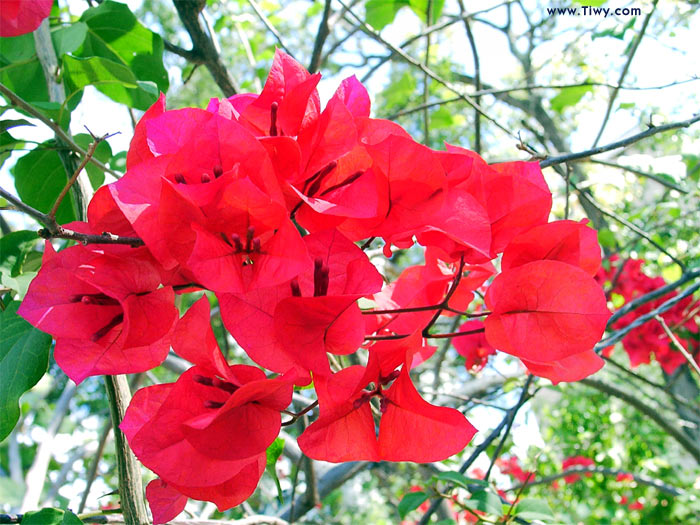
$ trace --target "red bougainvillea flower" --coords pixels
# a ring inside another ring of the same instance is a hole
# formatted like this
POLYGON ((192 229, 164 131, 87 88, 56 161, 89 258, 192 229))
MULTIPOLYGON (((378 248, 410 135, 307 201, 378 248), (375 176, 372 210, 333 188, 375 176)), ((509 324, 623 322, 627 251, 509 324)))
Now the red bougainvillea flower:
POLYGON ((254 490, 265 466, 265 451, 279 433, 281 422, 280 412, 291 403, 292 383, 284 379, 267 379, 260 369, 245 365, 227 365, 218 347, 209 322, 209 309, 207 299, 203 298, 194 304, 177 325, 172 339, 175 352, 196 364, 172 384, 157 385, 137 391, 121 426, 137 457, 172 489, 190 498, 212 501, 222 510, 231 508, 247 498, 254 490))
POLYGON ((381 289, 382 278, 364 252, 335 229, 306 235, 303 241, 312 262, 291 282, 275 287, 269 287, 244 294, 221 294, 220 301, 224 323, 237 341, 254 361, 276 372, 284 373, 293 368, 324 374, 330 373, 326 352, 337 354, 347 354, 355 351, 362 343, 365 333, 364 321, 356 302, 359 298, 381 289))
POLYGON ((161 274, 148 258, 135 255, 128 258, 108 253, 97 244, 89 248, 79 245, 56 253, 47 240, 41 270, 31 284, 18 313, 38 328, 56 337, 55 359, 68 376, 77 383, 92 375, 142 372, 160 364, 166 358, 170 345, 170 333, 177 316, 172 287, 158 288, 161 274))
POLYGON ((524 471, 521 466, 519 460, 516 456, 511 456, 507 459, 501 458, 496 459, 496 465, 502 473, 509 475, 523 483, 535 480, 535 473, 524 471))
MULTIPOLYGON (((582 456, 575 456, 564 459, 562 463, 562 470, 566 470, 572 467, 577 466, 582 466, 587 467, 592 466, 595 464, 593 460, 589 458, 582 456)), ((567 483, 572 483, 577 481, 581 478, 579 474, 572 474, 564 477, 564 481, 567 483)), ((591 477, 592 475, 590 472, 585 474, 586 477, 591 477)))
POLYGON ((369 367, 353 366, 327 377, 318 377, 315 382, 319 403, 320 416, 298 439, 299 447, 311 458, 333 462, 360 460, 429 462, 442 460, 463 449, 477 431, 458 410, 431 405, 421 398, 412 383, 406 365, 400 372, 395 370, 388 375, 383 374, 384 367, 370 357, 369 367), (369 402, 374 396, 379 399, 381 419, 377 433, 369 402))
MULTIPOLYGON (((629 358, 631 367, 650 363, 653 356, 666 373, 671 374, 686 361, 682 353, 677 350, 659 322, 650 321, 630 331, 622 340, 623 346, 629 358)), ((612 256, 596 275, 596 279, 610 288, 609 294, 614 299, 624 299, 624 304, 665 285, 665 280, 661 277, 650 278, 642 270, 644 260, 630 259, 620 262, 618 256, 612 256)), ((692 297, 685 297, 661 315, 666 324, 674 329, 681 344, 692 354, 692 340, 700 331, 696 318, 697 309, 700 302, 694 301, 692 297)), ((613 327, 618 330, 629 325, 641 316, 647 314, 675 296, 678 292, 672 291, 665 295, 648 302, 635 309, 618 320, 613 327)), ((700 353, 695 352, 695 360, 700 362, 700 353)))
POLYGON ((145 491, 146 496, 153 518, 154 525, 166 523, 170 521, 183 511, 186 505, 188 498, 172 487, 160 479, 156 479, 149 482, 145 491))
POLYGON ((616 481, 620 482, 633 481, 634 481, 634 475, 630 473, 624 473, 620 472, 616 477, 616 481))
POLYGON ((562 359, 549 362, 537 362, 524 359, 520 359, 531 374, 549 379, 556 385, 560 382, 569 382, 578 381, 595 373, 604 366, 605 361, 591 349, 587 351, 572 355, 562 359))
POLYGON ((628 509, 631 510, 641 510, 644 508, 644 504, 639 500, 635 500, 634 502, 628 505, 628 509))
POLYGON ((551 208, 552 197, 537 162, 513 162, 489 165, 474 152, 447 144, 447 153, 443 153, 440 158, 447 174, 450 186, 462 189, 470 193, 486 209, 491 225, 491 252, 493 256, 504 251, 505 247, 516 235, 533 227, 547 222, 551 208))
POLYGON ((0 37, 12 37, 31 32, 38 28, 42 21, 49 16, 53 4, 53 0, 0 0, 0 37))
POLYGON ((452 342, 455 349, 458 353, 465 358, 465 366, 468 372, 477 372, 484 368, 488 361, 488 357, 495 354, 496 350, 487 342, 484 332, 484 322, 477 320, 464 322, 459 328, 459 332, 472 332, 481 331, 471 335, 455 337, 452 342))
POLYGON ((563 220, 537 226, 517 236, 509 243, 504 251, 501 266, 503 271, 531 262, 541 260, 556 260, 577 266, 594 277, 601 263, 601 251, 597 241, 597 235, 596 231, 586 226, 587 220, 579 222, 563 220))
POLYGON ((493 313, 485 319, 486 338, 491 345, 500 350, 536 363, 549 363, 591 350, 602 335, 610 314, 607 308, 605 296, 602 290, 592 277, 573 265, 551 260, 543 260, 528 263, 504 272, 495 278, 485 297, 486 306, 493 313))

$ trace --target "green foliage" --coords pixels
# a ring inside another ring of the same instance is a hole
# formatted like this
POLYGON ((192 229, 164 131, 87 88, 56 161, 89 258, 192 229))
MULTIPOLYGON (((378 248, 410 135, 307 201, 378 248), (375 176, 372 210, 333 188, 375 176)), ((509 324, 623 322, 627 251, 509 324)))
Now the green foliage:
POLYGON ((561 114, 565 108, 576 105, 581 100, 585 94, 593 91, 593 86, 575 86, 571 87, 563 88, 560 93, 550 100, 550 104, 553 110, 561 114))
MULTIPOLYGON (((104 93, 118 102, 131 103, 135 108, 145 110, 150 105, 147 93, 155 93, 156 99, 158 90, 166 92, 169 84, 167 73, 163 65, 163 42, 161 37, 148 29, 140 23, 126 5, 108 0, 84 12, 80 20, 87 26, 87 34, 83 43, 76 55, 83 58, 94 58, 83 66, 83 76, 78 77, 85 83, 75 80, 78 85, 94 84, 104 93), (129 93, 129 97, 125 102, 123 87, 115 87, 115 82, 124 84, 131 83, 130 88, 137 90, 129 93), (131 71, 130 79, 126 72, 131 71), (149 85, 150 81, 156 86, 149 85)), ((74 73, 78 67, 74 58, 72 65, 74 73)))
POLYGON ((20 304, 15 301, 6 306, 0 314, 0 441, 6 438, 12 430, 17 422, 20 413, 18 402, 21 395, 35 385, 47 370, 49 350, 51 342, 51 337, 33 327, 23 319, 16 314, 20 304))
POLYGON ((419 491, 417 492, 409 492, 405 494, 401 500, 398 505, 398 511, 401 518, 405 518, 407 514, 413 510, 417 509, 420 505, 428 499, 428 496, 425 492, 419 491))
MULTIPOLYGON (((425 22, 427 18, 428 0, 368 0, 365 5, 365 19, 367 23, 379 31, 393 22, 399 10, 404 7, 409 7, 425 22)), ((432 2, 432 19, 431 24, 435 22, 441 15, 444 4, 444 0, 436 0, 432 2)))
POLYGON ((549 522, 554 519, 553 513, 548 503, 544 500, 532 498, 523 498, 515 506, 512 514, 524 520, 538 520, 546 522, 549 522))
POLYGON ((265 470, 272 477, 275 482, 278 494, 278 498, 281 504, 283 501, 283 497, 282 490, 276 468, 277 461, 283 452, 285 443, 284 439, 280 438, 276 438, 274 442, 267 448, 266 455, 266 465, 265 470))
POLYGON ((486 489, 474 492, 473 492, 468 500, 463 501, 462 504, 467 508, 496 516, 501 516, 508 507, 503 504, 500 497, 490 489, 486 489))
POLYGON ((28 512, 23 516, 22 525, 80 525, 84 522, 78 518, 75 514, 67 510, 52 508, 44 508, 39 511, 33 512, 28 512))
MULTIPOLYGON (((48 213, 67 182, 68 178, 65 168, 57 151, 55 141, 51 140, 41 144, 36 148, 18 160, 12 171, 15 181, 15 186, 20 198, 27 204, 44 213, 48 213)), ((71 199, 67 197, 62 202, 55 217, 60 224, 76 220, 77 214, 71 199)))

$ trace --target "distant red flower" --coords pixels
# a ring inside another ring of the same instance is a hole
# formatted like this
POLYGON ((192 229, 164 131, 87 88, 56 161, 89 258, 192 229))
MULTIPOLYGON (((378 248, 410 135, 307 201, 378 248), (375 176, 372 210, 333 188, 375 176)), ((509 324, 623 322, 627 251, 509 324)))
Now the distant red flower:
POLYGON ((639 500, 637 500, 632 503, 628 505, 628 509, 633 510, 641 510, 644 508, 644 504, 639 500))
POLYGON ((38 28, 42 21, 49 16, 53 4, 53 0, 0 0, 0 37, 12 37, 31 32, 38 28))
MULTIPOLYGON (((577 466, 593 466, 595 462, 591 459, 583 456, 575 456, 564 459, 562 463, 562 470, 566 470, 572 467, 577 466)), ((580 474, 572 474, 564 477, 564 481, 567 483, 572 483, 580 479, 580 474)), ((592 474, 590 472, 585 474, 586 477, 591 477, 592 474)))
POLYGON ((522 483, 533 481, 535 477, 534 473, 524 471, 521 466, 519 460, 516 456, 511 456, 507 459, 499 458, 496 461, 496 465, 502 473, 509 475, 516 479, 522 483))
POLYGON ((629 481, 634 481, 634 475, 630 473, 624 473, 620 472, 616 477, 616 481, 620 482, 629 481))

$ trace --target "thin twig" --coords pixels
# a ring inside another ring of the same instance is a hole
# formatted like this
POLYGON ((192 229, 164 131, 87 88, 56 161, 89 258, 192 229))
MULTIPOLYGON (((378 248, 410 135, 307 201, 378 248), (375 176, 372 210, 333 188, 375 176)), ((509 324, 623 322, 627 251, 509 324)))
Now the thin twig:
POLYGON ((269 31, 271 32, 278 42, 281 48, 289 55, 294 59, 294 55, 289 48, 285 45, 281 35, 279 32, 270 21, 261 9, 255 0, 248 0, 249 5, 252 7, 258 17, 269 31))
MULTIPOLYGON (((15 93, 0 82, 0 93, 8 99, 10 103, 39 120, 47 126, 71 149, 83 157, 87 156, 87 152, 74 141, 61 127, 25 101, 15 93)), ((103 163, 93 157, 89 161, 101 170, 117 178, 121 177, 122 174, 105 166, 103 163)))
POLYGON ((46 227, 37 232, 43 239, 60 238, 75 240, 84 244, 116 244, 129 245, 133 247, 143 246, 144 242, 141 238, 120 236, 107 232, 100 234, 84 234, 65 228, 57 223, 55 219, 41 212, 26 204, 7 191, 0 187, 0 195, 13 204, 19 209, 32 217, 46 227))
POLYGON ((81 162, 56 199, 53 206, 47 215, 48 218, 54 219, 57 211, 61 203, 77 179, 81 172, 93 156, 96 149, 100 143, 108 137, 106 136, 94 138, 81 162))
MULTIPOLYGON (((478 111, 485 118, 491 122, 502 131, 508 135, 517 139, 516 135, 506 127, 487 114, 473 99, 470 95, 465 93, 459 87, 444 79, 428 68, 424 64, 410 56, 403 50, 395 46, 382 37, 377 31, 372 28, 353 12, 350 10, 346 13, 351 16, 362 28, 364 32, 383 45, 405 61, 417 68, 444 87, 457 95, 464 101, 478 111)), ((337 0, 341 5, 346 7, 342 0, 337 0)))
POLYGON ((659 126, 654 126, 642 132, 621 140, 605 145, 574 153, 569 153, 548 157, 540 162, 540 167, 543 168, 566 162, 583 159, 605 152, 625 147, 640 141, 646 138, 662 132, 682 128, 687 128, 700 120, 700 112, 687 120, 670 123, 659 126))
POLYGON ((593 147, 597 146, 605 129, 612 111, 613 106, 620 89, 619 86, 623 83, 638 48, 643 38, 649 23, 657 7, 658 0, 654 0, 651 9, 647 14, 643 22, 642 27, 632 43, 632 47, 628 54, 628 57, 618 80, 617 86, 613 88, 600 129, 593 143, 593 147))
POLYGON ((618 164, 612 162, 594 159, 589 159, 588 162, 615 168, 623 170, 645 178, 650 179, 670 189, 672 189, 684 194, 688 194, 689 192, 683 188, 675 184, 670 182, 655 174, 642 171, 631 167, 618 164))
MULTIPOLYGON (((613 344, 622 339, 631 331, 657 316, 667 311, 680 301, 692 294, 700 288, 700 283, 696 283, 677 295, 671 298, 650 312, 637 318, 630 324, 612 333, 612 334, 595 345, 594 350, 599 353, 604 348, 613 344)), ((609 319, 608 328, 612 325, 609 319)))
POLYGON ((696 373, 700 378, 700 368, 694 358, 688 352, 668 326, 664 320, 660 315, 656 315, 654 318, 660 323, 664 331, 674 344, 679 352, 684 356, 689 365, 696 373))

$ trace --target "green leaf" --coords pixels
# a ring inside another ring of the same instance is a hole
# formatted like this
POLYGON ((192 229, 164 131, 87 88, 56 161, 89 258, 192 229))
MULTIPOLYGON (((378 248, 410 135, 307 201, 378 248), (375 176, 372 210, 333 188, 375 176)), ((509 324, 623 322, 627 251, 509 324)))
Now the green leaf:
POLYGON ((141 24, 126 5, 108 0, 95 7, 85 11, 79 20, 88 26, 88 32, 82 47, 76 54, 82 57, 102 57, 125 66, 130 69, 139 81, 149 81, 155 83, 158 90, 166 92, 169 84, 167 72, 163 64, 163 42, 161 37, 141 24))
POLYGON ((33 35, 30 33, 14 37, 6 37, 0 38, 0 63, 6 64, 28 60, 35 56, 35 47, 33 35))
POLYGON ((405 494, 401 500, 398 505, 398 512, 402 520, 410 512, 416 509, 424 502, 428 499, 428 495, 424 492, 410 492, 405 494))
POLYGON ((700 179, 700 156, 691 154, 685 154, 681 157, 683 161, 686 166, 686 176, 697 183, 700 179))
POLYGON ((559 94, 552 98, 550 102, 552 109, 560 113, 562 112, 564 108, 577 104, 583 97, 586 93, 594 91, 592 86, 575 86, 562 89, 559 94))
POLYGON ((449 482, 459 486, 463 488, 468 489, 470 485, 488 486, 488 482, 480 479, 471 478, 467 477, 460 473, 455 471, 450 471, 446 472, 442 472, 433 477, 438 480, 449 482))
POLYGON ((394 81, 381 93, 384 98, 384 109, 390 111, 396 108, 404 107, 409 99, 414 95, 416 88, 416 80, 412 74, 406 71, 398 80, 394 81))
POLYGON ((603 5, 607 0, 573 0, 573 2, 579 4, 587 6, 599 7, 603 5))
POLYGON ((483 491, 473 492, 469 500, 464 501, 464 506, 473 510, 477 510, 500 517, 503 513, 503 505, 499 496, 488 489, 483 491))
POLYGON ((83 521, 70 511, 53 508, 45 508, 41 510, 33 512, 27 512, 21 521, 22 525, 79 525, 83 524, 83 521))
POLYGON ((614 235, 609 229, 603 228, 598 231, 598 241, 603 247, 610 248, 614 248, 617 243, 614 235))
POLYGON ((601 37, 610 37, 615 38, 619 40, 623 40, 626 32, 630 29, 633 28, 636 21, 636 17, 632 17, 621 29, 618 29, 618 26, 613 27, 600 32, 593 33, 591 38, 594 40, 601 37))
MULTIPOLYGON (((103 185, 105 178, 104 172, 94 164, 89 162, 85 168, 92 186, 96 190, 103 185)), ((108 142, 105 140, 100 142, 94 152, 93 157, 105 164, 112 158, 112 151, 108 142)), ((75 142, 85 150, 89 148, 93 140, 91 136, 87 134, 78 134, 73 137, 75 142)))
MULTIPOLYGON (((67 182, 68 177, 60 158, 55 149, 55 144, 52 140, 42 144, 19 159, 12 170, 15 180, 15 184, 19 197, 27 204, 45 213, 49 212, 59 194, 67 182)), ((61 204, 56 215, 57 221, 62 224, 76 220, 77 215, 74 210, 71 198, 66 197, 61 204)))
POLYGON ((540 499, 526 498, 519 501, 515 507, 513 513, 516 516, 525 520, 535 520, 546 521, 554 519, 553 513, 547 502, 540 499))
POLYGON ((15 277, 21 273, 23 264, 28 254, 39 238, 36 232, 23 230, 9 233, 0 238, 0 271, 8 273, 11 277, 15 277))
POLYGON ((48 368, 49 349, 51 344, 51 336, 36 329, 16 314, 19 304, 16 300, 7 305, 4 311, 0 312, 0 441, 4 440, 10 433, 19 419, 20 412, 18 402, 22 394, 34 386, 46 372, 48 368))
POLYGON ((57 56, 60 57, 65 54, 74 52, 81 46, 84 41, 87 34, 87 25, 81 22, 77 22, 70 25, 58 28, 51 33, 52 40, 57 56))
POLYGON ((636 106, 635 103, 620 103, 619 105, 619 109, 631 109, 635 107, 636 106))
POLYGON ((453 126, 455 121, 453 112, 449 110, 446 106, 442 106, 435 111, 431 113, 430 117, 430 121, 433 126, 437 128, 444 129, 453 126))
MULTIPOLYGON (((409 4, 413 11, 419 16, 421 20, 425 22, 427 18, 428 0, 409 0, 409 4)), ((432 7, 431 5, 432 13, 430 25, 435 24, 441 15, 444 5, 444 0, 432 0, 432 7)))
POLYGON ((369 0, 365 5, 365 21, 375 29, 380 30, 392 23, 398 11, 403 7, 411 5, 409 0, 369 0))
MULTIPOLYGON (((13 63, 0 68, 0 82, 18 95, 26 101, 32 103, 40 101, 44 102, 49 100, 46 82, 41 66, 37 59, 13 63)), ((0 38, 1 42, 5 38, 0 38)))
POLYGON ((281 485, 276 470, 276 462, 283 452, 285 441, 281 438, 276 438, 274 442, 267 448, 266 455, 266 470, 272 477, 275 482, 277 489, 279 502, 283 503, 283 495, 281 485))
POLYGON ((76 92, 88 85, 94 85, 105 94, 117 102, 142 110, 148 109, 158 98, 158 89, 154 84, 139 81, 130 68, 124 65, 102 57, 78 58, 70 56, 65 56, 63 61, 65 78, 71 92, 76 92))
POLYGON ((0 132, 4 132, 11 128, 23 126, 33 126, 35 125, 24 119, 9 119, 0 121, 0 132))

